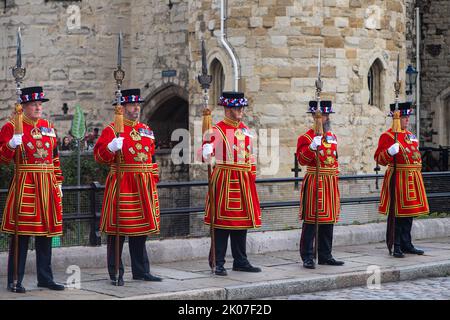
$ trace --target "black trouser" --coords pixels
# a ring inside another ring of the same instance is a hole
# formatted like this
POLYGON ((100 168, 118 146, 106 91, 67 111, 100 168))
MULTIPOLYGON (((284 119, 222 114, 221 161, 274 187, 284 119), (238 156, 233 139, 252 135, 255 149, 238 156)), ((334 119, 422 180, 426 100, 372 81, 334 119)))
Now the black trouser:
MULTIPOLYGON (((36 261, 37 279, 39 284, 47 284, 53 282, 53 277, 51 265, 52 247, 52 238, 44 236, 35 236, 36 261)), ((24 276, 27 255, 30 236, 24 235, 18 235, 18 283, 21 284, 24 276)), ((8 284, 12 284, 14 279, 14 235, 11 235, 8 260, 8 284)))
POLYGON ((223 267, 225 263, 225 257, 227 249, 228 241, 228 237, 230 237, 231 243, 231 248, 233 259, 233 267, 244 267, 249 265, 246 253, 246 244, 247 230, 235 230, 221 229, 215 228, 215 246, 216 262, 216 266, 223 267))
MULTIPOLYGON (((128 239, 129 248, 132 271, 133 277, 142 277, 146 274, 150 273, 150 263, 149 261, 145 243, 148 236, 144 235, 142 236, 129 236, 128 239)), ((107 258, 108 270, 111 280, 115 280, 115 246, 116 236, 108 235, 107 240, 107 258)), ((125 236, 119 236, 119 255, 120 259, 119 268, 119 278, 122 278, 124 273, 124 267, 122 262, 122 258, 123 245, 125 240, 125 236)))
POLYGON ((396 217, 395 220, 395 232, 394 245, 401 248, 403 250, 409 250, 414 248, 411 237, 411 232, 413 221, 413 217, 404 217, 400 218, 396 217))
MULTIPOLYGON (((333 230, 334 224, 319 224, 318 247, 318 261, 325 261, 332 258, 332 254, 333 230)), ((300 243, 300 255, 303 261, 310 260, 314 258, 314 250, 315 228, 315 224, 312 224, 304 222, 302 228, 300 243)))

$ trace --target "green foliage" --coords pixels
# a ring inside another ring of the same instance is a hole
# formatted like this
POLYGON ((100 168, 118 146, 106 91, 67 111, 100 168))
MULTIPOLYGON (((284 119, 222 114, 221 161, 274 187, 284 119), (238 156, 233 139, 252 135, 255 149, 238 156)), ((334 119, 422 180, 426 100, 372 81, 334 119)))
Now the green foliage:
POLYGON ((76 104, 75 108, 76 108, 72 122, 71 131, 71 135, 76 139, 80 140, 84 138, 86 131, 86 127, 84 115, 80 105, 76 104))
MULTIPOLYGON (((92 153, 84 153, 80 156, 81 168, 81 185, 85 185, 97 181, 104 185, 109 170, 108 166, 96 163, 92 153)), ((67 155, 60 154, 61 167, 64 178, 63 185, 77 185, 77 157, 76 150, 67 155)), ((7 189, 14 174, 14 166, 12 162, 9 166, 4 165, 0 166, 0 189, 7 189)))
MULTIPOLYGON (((81 154, 80 159, 81 185, 91 184, 93 181, 97 181, 104 185, 107 175, 109 171, 109 166, 103 165, 96 163, 92 154, 81 154)), ((64 182, 63 185, 77 185, 77 155, 76 150, 69 155, 65 156, 60 156, 61 166, 64 178, 64 182)))

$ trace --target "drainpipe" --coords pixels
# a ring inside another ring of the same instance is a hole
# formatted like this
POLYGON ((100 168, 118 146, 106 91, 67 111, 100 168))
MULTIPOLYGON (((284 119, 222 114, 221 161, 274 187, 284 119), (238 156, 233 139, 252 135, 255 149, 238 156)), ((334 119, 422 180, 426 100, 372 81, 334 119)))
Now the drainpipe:
POLYGON ((233 74, 234 78, 233 87, 233 91, 238 91, 239 73, 239 68, 237 59, 233 51, 226 38, 224 30, 225 20, 226 20, 225 13, 225 3, 224 5, 225 0, 221 0, 221 12, 220 41, 222 45, 226 50, 232 61, 233 67, 233 74))
POLYGON ((419 7, 417 7, 416 10, 416 69, 417 73, 416 86, 416 133, 420 145, 420 91, 421 87, 420 78, 421 74, 420 55, 420 34, 421 30, 420 25, 420 16, 419 7))

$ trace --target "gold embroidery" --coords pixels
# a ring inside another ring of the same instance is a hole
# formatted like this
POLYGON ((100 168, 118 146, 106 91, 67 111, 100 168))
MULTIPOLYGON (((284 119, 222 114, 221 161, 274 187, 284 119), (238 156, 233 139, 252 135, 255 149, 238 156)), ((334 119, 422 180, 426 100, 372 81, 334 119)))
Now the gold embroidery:
POLYGON ((140 141, 142 139, 139 133, 133 128, 131 132, 130 131, 130 135, 133 141, 140 141))
POLYGON ((142 150, 142 145, 139 143, 138 142, 135 146, 138 151, 141 150, 142 150))
POLYGON ((243 133, 241 129, 239 129, 235 131, 235 137, 239 140, 243 140, 245 139, 245 135, 243 133))
POLYGON ((140 152, 139 151, 136 157, 134 157, 134 159, 135 161, 140 162, 144 162, 148 160, 148 158, 147 154, 140 152))
POLYGON ((42 148, 43 146, 42 141, 38 140, 37 142, 36 140, 36 144, 37 148, 42 148))
POLYGON ((325 165, 333 165, 335 161, 335 160, 333 157, 329 156, 328 156, 324 162, 325 165))
POLYGON ((131 147, 128 149, 130 153, 134 155, 136 153, 134 149, 132 148, 134 147, 131 147))
POLYGON ((48 151, 45 149, 37 148, 36 151, 37 152, 32 155, 36 158, 38 158, 43 159, 47 157, 48 155, 48 151))

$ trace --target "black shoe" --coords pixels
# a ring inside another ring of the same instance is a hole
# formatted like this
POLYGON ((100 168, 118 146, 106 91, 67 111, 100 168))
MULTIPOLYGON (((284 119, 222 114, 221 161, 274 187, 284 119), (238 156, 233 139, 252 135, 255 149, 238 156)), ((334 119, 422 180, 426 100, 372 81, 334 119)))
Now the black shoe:
POLYGON ((253 273, 257 273, 262 271, 261 268, 252 266, 253 265, 248 264, 248 265, 241 267, 233 266, 232 270, 235 271, 249 272, 253 273))
POLYGON ((115 286, 124 286, 124 281, 122 277, 121 277, 117 280, 113 278, 111 280, 111 284, 115 286))
POLYGON ((344 265, 344 262, 342 261, 336 260, 333 258, 331 258, 327 260, 319 260, 318 263, 320 265, 325 265, 340 266, 344 265))
POLYGON ((8 284, 7 289, 8 291, 16 293, 26 293, 26 289, 23 287, 21 283, 16 283, 18 284, 14 287, 13 283, 9 283, 11 284, 8 284))
POLYGON ((394 247, 394 249, 393 256, 397 258, 404 258, 405 256, 400 248, 401 247, 394 247))
POLYGON ((59 284, 55 282, 51 282, 46 284, 40 283, 37 284, 38 287, 42 287, 47 288, 51 290, 61 291, 65 290, 65 286, 61 284, 59 284))
POLYGON ((227 272, 226 269, 222 266, 216 266, 215 269, 214 274, 216 275, 223 276, 227 276, 227 272))
POLYGON ((155 276, 149 273, 147 273, 142 276, 138 277, 139 276, 133 276, 133 280, 153 281, 157 282, 161 282, 162 280, 162 278, 155 276))
POLYGON ((309 260, 305 260, 303 263, 303 267, 309 269, 315 269, 315 264, 313 260, 311 259, 307 259, 309 260))
POLYGON ((414 248, 416 247, 412 247, 407 249, 403 249, 401 250, 405 253, 412 254, 423 255, 424 253, 424 251, 420 249, 414 248))

